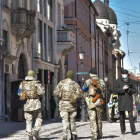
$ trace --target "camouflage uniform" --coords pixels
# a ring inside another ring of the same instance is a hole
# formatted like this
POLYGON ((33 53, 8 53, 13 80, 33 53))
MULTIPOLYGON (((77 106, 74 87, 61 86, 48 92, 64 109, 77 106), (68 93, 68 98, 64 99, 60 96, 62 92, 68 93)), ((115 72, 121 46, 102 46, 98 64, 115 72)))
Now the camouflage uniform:
POLYGON ((71 92, 72 93, 76 93, 78 96, 79 99, 82 95, 81 89, 79 85, 75 82, 73 81, 69 78, 66 79, 61 81, 60 82, 57 86, 54 91, 54 95, 59 97, 60 98, 59 107, 60 115, 62 119, 63 129, 63 136, 67 136, 68 135, 69 119, 70 118, 71 133, 74 135, 76 135, 76 129, 75 118, 77 114, 77 103, 73 104, 70 101, 71 92))
MULTIPOLYGON (((40 131, 41 127, 42 120, 41 107, 41 103, 39 99, 39 98, 37 99, 27 99, 26 103, 24 104, 24 108, 25 114, 24 114, 26 121, 26 131, 28 134, 28 136, 32 136, 32 124, 33 116, 34 116, 36 120, 34 128, 34 132, 36 129, 36 131, 40 131)), ((45 92, 44 87, 36 81, 35 82, 35 78, 32 76, 27 76, 24 81, 26 84, 22 85, 23 81, 20 85, 19 88, 22 92, 23 89, 26 89, 27 93, 27 94, 31 94, 31 91, 36 91, 37 93, 37 95, 43 95, 45 92), (35 86, 30 86, 31 84, 35 86)), ((19 95, 20 97, 20 92, 19 95)))
MULTIPOLYGON (((92 99, 95 97, 90 96, 88 92, 88 90, 86 91, 84 96, 85 96, 88 107, 88 113, 90 120, 90 128, 93 138, 93 139, 97 139, 97 137, 100 138, 102 137, 102 123, 101 118, 103 109, 102 105, 96 106, 96 104, 92 102, 92 99)), ((92 77, 91 79, 92 81, 95 80, 98 82, 99 87, 101 91, 102 96, 104 97, 104 86, 105 84, 103 80, 98 78, 99 77, 92 77)), ((84 86, 88 89, 91 85, 91 83, 89 79, 85 81, 84 86)))

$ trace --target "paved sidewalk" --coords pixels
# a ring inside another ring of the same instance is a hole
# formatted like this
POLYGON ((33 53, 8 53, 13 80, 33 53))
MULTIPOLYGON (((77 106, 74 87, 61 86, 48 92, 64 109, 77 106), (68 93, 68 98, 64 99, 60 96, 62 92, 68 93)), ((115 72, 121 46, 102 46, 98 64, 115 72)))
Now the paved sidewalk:
MULTIPOLYGON (((24 140, 28 138, 27 135, 25 128, 26 128, 26 123, 24 122, 2 122, 4 123, 0 123, 0 140, 7 140, 5 139, 10 140, 10 138, 14 137, 15 139, 15 140, 20 138, 20 140, 24 139, 24 140)), ((40 132, 40 136, 43 137, 47 137, 54 134, 59 133, 62 131, 62 125, 61 120, 52 121, 50 120, 45 120, 44 122, 43 120, 42 127, 40 132)), ((88 122, 76 122, 77 127, 84 126, 84 125, 88 125, 90 123, 88 122)), ((34 126, 34 123, 33 124, 34 126)))

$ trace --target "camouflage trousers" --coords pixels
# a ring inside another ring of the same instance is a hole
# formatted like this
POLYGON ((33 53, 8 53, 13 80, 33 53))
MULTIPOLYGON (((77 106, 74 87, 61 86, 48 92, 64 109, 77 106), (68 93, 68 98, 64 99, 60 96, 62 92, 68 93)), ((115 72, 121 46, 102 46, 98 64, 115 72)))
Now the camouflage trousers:
POLYGON ((102 123, 101 119, 102 113, 102 107, 96 107, 95 109, 89 110, 88 109, 88 113, 90 120, 90 127, 91 133, 94 138, 101 137, 102 137, 102 123))
POLYGON ((75 116, 76 118, 77 112, 65 112, 61 111, 60 113, 61 119, 62 117, 63 131, 63 136, 68 135, 68 129, 70 124, 71 129, 71 133, 76 135, 77 134, 76 129, 75 116), (70 123, 69 125, 69 121, 70 119, 70 123))
POLYGON ((28 134, 28 136, 32 136, 32 127, 33 115, 35 119, 34 131, 35 130, 40 131, 41 129, 42 118, 41 109, 37 109, 39 110, 31 111, 25 111, 25 114, 24 114, 26 121, 26 131, 28 134))

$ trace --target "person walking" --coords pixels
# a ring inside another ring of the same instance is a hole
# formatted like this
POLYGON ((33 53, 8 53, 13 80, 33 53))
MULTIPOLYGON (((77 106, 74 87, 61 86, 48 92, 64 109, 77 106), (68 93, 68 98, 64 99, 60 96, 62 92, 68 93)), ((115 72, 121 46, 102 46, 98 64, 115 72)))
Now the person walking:
POLYGON ((90 140, 97 140, 97 139, 102 137, 102 123, 101 119, 103 108, 103 99, 102 99, 104 95, 103 96, 104 92, 104 89, 105 85, 104 81, 97 76, 97 70, 95 68, 91 68, 90 73, 90 79, 86 80, 83 86, 83 88, 82 88, 85 93, 85 99, 88 106, 88 114, 90 121, 90 128, 92 135, 92 139, 90 140))
POLYGON ((140 116, 140 104, 137 105, 138 116, 140 116))
POLYGON ((128 111, 130 124, 132 134, 135 135, 137 134, 134 122, 133 113, 133 99, 132 95, 137 92, 136 91, 135 85, 133 79, 130 79, 129 76, 128 71, 126 69, 122 69, 121 73, 122 77, 116 80, 116 92, 118 95, 118 109, 120 113, 120 123, 121 133, 124 134, 125 134, 126 129, 125 124, 125 111, 128 111))
POLYGON ((56 103, 53 95, 50 100, 50 104, 51 112, 51 119, 54 120, 55 120, 54 117, 56 107, 56 103))
POLYGON ((76 126, 75 122, 75 118, 77 114, 77 98, 80 98, 82 95, 82 91, 79 85, 74 80, 73 82, 74 74, 71 70, 67 72, 67 78, 59 82, 59 83, 56 87, 54 91, 54 95, 59 97, 60 99, 59 103, 59 107, 60 115, 62 119, 63 129, 63 136, 62 140, 67 140, 68 138, 69 118, 70 120, 71 138, 72 140, 76 140, 77 138, 76 126))
POLYGON ((24 114, 26 121, 26 132, 28 133, 29 139, 30 140, 34 140, 33 137, 34 136, 36 140, 40 140, 39 133, 39 132, 41 129, 42 118, 41 109, 41 103, 39 99, 40 99, 40 95, 43 95, 45 92, 44 87, 37 81, 35 81, 35 72, 31 70, 29 72, 28 70, 27 78, 26 76, 25 81, 21 82, 19 87, 18 94, 20 96, 20 100, 24 100, 26 101, 24 105, 24 110, 25 114, 24 114), (32 126, 33 116, 34 116, 36 121, 35 124, 34 128, 34 132, 32 132, 32 126))

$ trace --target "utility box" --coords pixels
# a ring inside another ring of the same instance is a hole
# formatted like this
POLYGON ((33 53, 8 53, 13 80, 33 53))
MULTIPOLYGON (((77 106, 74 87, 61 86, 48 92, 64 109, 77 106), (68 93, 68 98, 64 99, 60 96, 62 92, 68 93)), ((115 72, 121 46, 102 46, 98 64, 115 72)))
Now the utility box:
POLYGON ((18 122, 23 122, 23 109, 18 109, 18 122))

